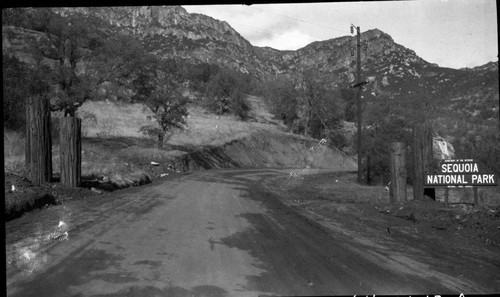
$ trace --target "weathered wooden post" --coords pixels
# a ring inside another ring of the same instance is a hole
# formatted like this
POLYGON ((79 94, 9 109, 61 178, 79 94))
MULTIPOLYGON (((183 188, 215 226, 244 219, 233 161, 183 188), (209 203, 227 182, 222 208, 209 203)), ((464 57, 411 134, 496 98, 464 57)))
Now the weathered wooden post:
POLYGON ((478 207, 479 206, 478 191, 478 187, 473 187, 474 197, 474 207, 478 207))
POLYGON ((413 133, 413 163, 414 167, 413 186, 413 192, 414 200, 424 200, 424 194, 429 196, 435 200, 435 189, 424 189, 424 176, 426 172, 430 174, 433 169, 433 145, 432 130, 428 125, 422 124, 418 124, 414 126, 413 133))
POLYGON ((449 205, 449 189, 447 186, 445 189, 445 206, 448 207, 449 205))
POLYGON ((64 117, 60 119, 60 161, 61 183, 71 187, 79 187, 81 180, 81 119, 74 117, 64 117))
POLYGON ((398 202, 407 201, 407 196, 406 183, 407 179, 406 170, 406 157, 405 144, 401 142, 396 142, 391 144, 391 170, 392 178, 391 183, 392 193, 390 196, 390 203, 398 202))
POLYGON ((50 182, 52 177, 52 157, 51 128, 50 107, 48 98, 43 96, 35 96, 26 98, 26 131, 25 154, 25 164, 27 177, 33 184, 40 184, 50 182))

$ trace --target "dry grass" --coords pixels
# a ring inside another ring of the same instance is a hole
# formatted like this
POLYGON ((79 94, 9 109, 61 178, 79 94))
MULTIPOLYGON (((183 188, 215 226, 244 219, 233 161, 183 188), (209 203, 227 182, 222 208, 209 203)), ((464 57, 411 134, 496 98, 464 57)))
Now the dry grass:
POLYGON ((264 123, 240 121, 233 116, 224 115, 222 116, 217 116, 210 114, 206 114, 205 110, 199 107, 194 107, 190 109, 190 115, 187 120, 187 124, 185 130, 181 131, 176 131, 169 139, 167 143, 173 145, 188 146, 221 145, 236 139, 240 139, 248 136, 256 132, 266 131, 273 132, 278 132, 282 130, 277 126, 264 123))
POLYGON ((89 176, 108 176, 116 174, 127 175, 131 175, 140 173, 144 173, 142 167, 148 165, 151 161, 160 162, 168 160, 170 157, 175 156, 179 152, 162 150, 152 147, 147 147, 142 145, 132 144, 124 145, 118 148, 117 143, 84 142, 82 146, 82 174, 89 176))
POLYGON ((78 115, 82 120, 82 136, 87 137, 98 137, 102 138, 113 137, 144 137, 138 131, 141 126, 153 124, 147 117, 151 113, 144 109, 142 104, 126 104, 102 101, 97 102, 93 101, 87 101, 78 111, 78 115))
MULTIPOLYGON (((152 114, 140 104, 127 104, 103 101, 99 102, 87 101, 78 111, 78 115, 82 120, 82 176, 100 176, 114 174, 131 174, 143 171, 140 167, 153 161, 162 162, 183 153, 175 150, 168 150, 167 147, 188 148, 209 145, 217 146, 238 139, 247 137, 256 132, 268 131, 275 133, 284 133, 282 127, 277 122, 272 120, 270 115, 260 101, 252 96, 251 101, 253 108, 252 117, 258 121, 240 121, 232 116, 217 116, 206 112, 203 108, 196 106, 190 107, 185 129, 175 131, 166 137, 165 149, 156 149, 156 140, 137 132, 141 126, 155 124, 146 117, 152 114)), ((19 133, 6 131, 4 138, 5 170, 14 173, 22 175, 24 171, 24 140, 19 133)), ((58 135, 53 135, 53 169, 56 175, 59 171, 59 150, 58 135)), ((62 115, 55 113, 52 116, 54 121, 62 115)))
MULTIPOLYGON (((203 108, 193 105, 189 110, 189 115, 186 121, 187 123, 184 130, 177 130, 167 137, 166 144, 177 146, 188 146, 219 145, 248 136, 256 131, 270 131, 275 132, 282 131, 282 127, 276 124, 240 121, 233 116, 218 116, 211 114, 207 114, 203 108)), ((95 137, 105 139, 111 137, 123 137, 148 138, 137 132, 141 126, 154 124, 154 120, 152 121, 146 118, 152 114, 140 104, 119 104, 112 102, 95 102, 89 101, 80 108, 78 113, 82 120, 82 135, 86 137, 95 137)), ((254 108, 253 117, 270 121, 271 116, 257 99, 252 97, 251 102, 254 108)))

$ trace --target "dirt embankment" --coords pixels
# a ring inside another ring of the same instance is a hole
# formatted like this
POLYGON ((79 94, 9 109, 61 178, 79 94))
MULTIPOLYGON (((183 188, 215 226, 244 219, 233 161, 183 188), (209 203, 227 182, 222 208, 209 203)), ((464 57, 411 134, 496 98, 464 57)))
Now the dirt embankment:
POLYGON ((198 148, 186 149, 184 153, 169 160, 158 164, 138 164, 144 173, 128 176, 123 176, 116 174, 108 178, 101 177, 84 179, 80 188, 67 188, 56 182, 40 186, 33 185, 27 179, 11 174, 6 174, 5 183, 6 206, 5 215, 7 220, 14 219, 31 210, 43 208, 50 205, 59 204, 69 200, 78 199, 93 195, 98 195, 115 190, 150 183, 153 179, 164 178, 169 178, 184 172, 212 169, 229 168, 328 168, 340 170, 356 170, 356 164, 352 159, 339 151, 315 140, 293 135, 284 134, 257 133, 247 137, 232 141, 221 146, 209 146, 198 148), (20 203, 15 203, 22 196, 26 202, 20 203), (13 185, 16 189, 11 191, 13 185))
POLYGON ((356 163, 352 158, 320 141, 293 135, 261 133, 255 133, 248 137, 232 141, 222 146, 209 146, 191 150, 184 154, 156 167, 147 169, 154 176, 160 176, 162 172, 173 170, 182 172, 220 168, 324 168, 339 170, 356 170, 356 163))

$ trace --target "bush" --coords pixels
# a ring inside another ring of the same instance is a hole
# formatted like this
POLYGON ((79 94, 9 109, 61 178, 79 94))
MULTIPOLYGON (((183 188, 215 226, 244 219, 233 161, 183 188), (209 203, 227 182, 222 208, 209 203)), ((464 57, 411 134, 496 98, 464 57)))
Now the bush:
POLYGON ((337 130, 333 130, 333 131, 329 133, 328 137, 329 141, 330 144, 338 148, 343 151, 347 149, 349 145, 348 139, 347 138, 341 131, 337 130))
POLYGON ((298 109, 298 99, 299 95, 297 90, 296 90, 292 81, 284 77, 278 77, 266 83, 262 89, 262 92, 267 104, 270 108, 271 113, 275 115, 276 118, 283 121, 285 125, 289 127, 294 131, 303 129, 298 128, 299 124, 297 123, 298 117, 297 111, 298 109))
POLYGON ((229 109, 231 113, 239 117, 244 120, 248 118, 249 112, 251 109, 250 104, 247 99, 243 94, 239 93, 229 102, 229 109))
POLYGON ((206 86, 206 92, 208 96, 205 99, 204 103, 206 108, 210 111, 220 115, 223 114, 233 114, 240 117, 242 119, 246 119, 250 110, 250 105, 245 96, 245 91, 248 87, 246 85, 246 79, 240 74, 235 71, 223 68, 214 75, 211 76, 206 86))

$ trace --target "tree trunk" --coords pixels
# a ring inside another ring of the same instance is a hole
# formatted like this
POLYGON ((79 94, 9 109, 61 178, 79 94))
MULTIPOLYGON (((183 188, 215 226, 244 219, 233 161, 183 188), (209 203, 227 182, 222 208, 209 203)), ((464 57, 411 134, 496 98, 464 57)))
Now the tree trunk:
POLYGON ((27 177, 33 184, 40 184, 50 182, 52 177, 52 161, 51 124, 49 98, 36 96, 27 98, 26 103, 26 132, 25 155, 25 162, 27 177))
POLYGON ((431 174, 433 170, 433 147, 432 130, 428 125, 422 124, 417 124, 413 130, 413 163, 414 168, 413 185, 413 195, 415 200, 423 200, 425 195, 435 199, 435 189, 424 189, 424 182, 425 174, 431 174))
POLYGON ((163 147, 164 137, 164 132, 162 131, 160 132, 158 132, 158 149, 161 149, 163 147))
POLYGON ((305 131, 305 135, 312 136, 311 133, 311 124, 313 111, 312 108, 312 96, 310 93, 307 99, 307 115, 305 131))
POLYGON ((74 117, 63 117, 60 121, 60 158, 61 184, 72 187, 79 187, 81 180, 81 119, 74 117))
POLYGON ((407 201, 406 180, 406 159, 405 144, 401 142, 392 143, 391 150, 391 172, 392 178, 391 183, 392 191, 392 195, 390 195, 390 203, 398 202, 402 202, 407 201))

